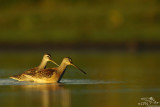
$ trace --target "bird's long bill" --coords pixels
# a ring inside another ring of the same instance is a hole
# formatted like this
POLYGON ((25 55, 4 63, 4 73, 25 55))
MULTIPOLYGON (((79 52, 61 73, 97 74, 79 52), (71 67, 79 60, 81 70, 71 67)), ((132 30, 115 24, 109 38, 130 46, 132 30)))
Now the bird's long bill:
POLYGON ((73 66, 82 72, 82 73, 87 74, 87 73, 75 65, 74 64, 70 64, 73 66))
POLYGON ((50 60, 51 62, 58 66, 59 66, 56 62, 51 59, 50 60))

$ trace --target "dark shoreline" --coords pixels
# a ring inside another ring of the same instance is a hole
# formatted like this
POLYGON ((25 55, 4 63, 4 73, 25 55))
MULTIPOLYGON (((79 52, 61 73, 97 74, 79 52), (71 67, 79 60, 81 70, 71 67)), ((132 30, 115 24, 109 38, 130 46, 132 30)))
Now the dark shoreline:
POLYGON ((22 43, 0 43, 0 51, 10 51, 14 50, 14 51, 18 50, 21 51, 30 51, 35 50, 39 51, 44 50, 52 50, 50 49, 59 50, 90 50, 107 51, 115 51, 113 50, 120 51, 129 51, 133 52, 142 51, 160 51, 160 42, 158 41, 152 41, 150 42, 116 42, 98 43, 65 43, 53 43, 49 42, 45 43, 22 43))

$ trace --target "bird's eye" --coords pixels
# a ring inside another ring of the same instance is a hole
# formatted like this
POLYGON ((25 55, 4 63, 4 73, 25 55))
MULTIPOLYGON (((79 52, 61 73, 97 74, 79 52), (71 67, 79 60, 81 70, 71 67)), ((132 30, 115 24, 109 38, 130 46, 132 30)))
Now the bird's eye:
POLYGON ((46 57, 50 58, 52 57, 48 56, 46 57))

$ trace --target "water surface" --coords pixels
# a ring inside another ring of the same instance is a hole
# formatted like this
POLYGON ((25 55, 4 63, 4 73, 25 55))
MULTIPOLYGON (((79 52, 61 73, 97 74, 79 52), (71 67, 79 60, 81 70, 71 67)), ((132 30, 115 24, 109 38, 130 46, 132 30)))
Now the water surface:
MULTIPOLYGON (((68 67, 63 78, 60 83, 46 84, 35 83, 29 82, 19 82, 15 80, 8 78, 9 76, 23 72, 27 69, 38 65, 42 56, 36 53, 29 54, 21 53, 17 55, 6 54, 2 53, 0 55, 1 60, 4 61, 0 66, 0 104, 4 107, 53 107, 140 107, 137 103, 141 102, 141 98, 146 97, 152 97, 156 100, 160 102, 160 71, 160 58, 159 53, 138 53, 134 54, 126 53, 89 53, 69 52, 64 54, 60 54, 61 52, 54 53, 54 58, 59 64, 65 55, 72 56, 73 63, 80 67, 87 72, 87 75, 84 75, 73 67, 68 67), (4 58, 7 56, 7 60, 4 58)), ((48 67, 54 66, 50 62, 48 67)))

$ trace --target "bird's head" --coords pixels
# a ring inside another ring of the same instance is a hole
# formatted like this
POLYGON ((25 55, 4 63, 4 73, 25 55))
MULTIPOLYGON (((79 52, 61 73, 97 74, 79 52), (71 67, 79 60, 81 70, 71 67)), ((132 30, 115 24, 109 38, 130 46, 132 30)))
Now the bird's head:
POLYGON ((85 74, 87 73, 80 68, 73 64, 72 59, 69 57, 64 58, 63 61, 67 64, 65 65, 69 65, 73 66, 79 70, 83 73, 85 74))

